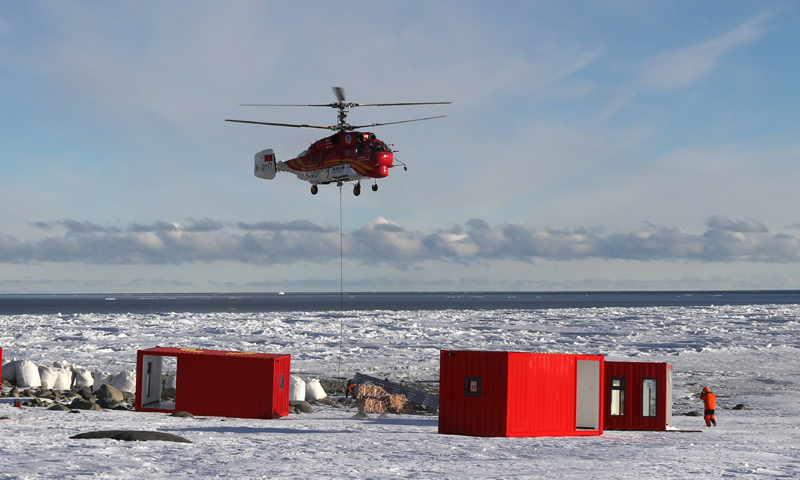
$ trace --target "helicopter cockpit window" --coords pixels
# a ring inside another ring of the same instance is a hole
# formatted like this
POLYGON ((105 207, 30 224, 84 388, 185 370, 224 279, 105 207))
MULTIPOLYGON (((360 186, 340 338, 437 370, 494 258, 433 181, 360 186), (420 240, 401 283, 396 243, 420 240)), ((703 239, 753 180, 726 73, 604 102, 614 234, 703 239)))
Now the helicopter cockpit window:
POLYGON ((379 142, 374 142, 370 144, 370 151, 373 152, 385 152, 386 150, 383 144, 379 142))

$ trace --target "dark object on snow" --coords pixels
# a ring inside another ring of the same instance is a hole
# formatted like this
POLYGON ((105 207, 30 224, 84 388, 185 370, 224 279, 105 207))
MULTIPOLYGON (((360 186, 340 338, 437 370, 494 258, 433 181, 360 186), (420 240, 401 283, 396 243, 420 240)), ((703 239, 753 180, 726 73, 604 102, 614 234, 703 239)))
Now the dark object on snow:
POLYGON ((310 403, 303 401, 290 401, 289 404, 293 407, 300 413, 314 413, 314 410, 310 403))
POLYGON ((689 416, 696 417, 703 416, 702 414, 696 411, 690 411, 685 414, 685 416, 689 416))
POLYGON ((100 431, 84 433, 69 437, 72 439, 111 439, 125 441, 167 441, 185 443, 193 443, 187 439, 176 435, 154 431, 137 431, 115 430, 109 431, 100 431))
POLYGON ((738 404, 731 409, 733 410, 745 410, 746 408, 747 407, 743 404, 738 404))
POLYGON ((174 417, 187 418, 195 418, 194 415, 189 412, 184 411, 181 411, 170 414, 170 416, 174 417))
POLYGON ((70 408, 63 404, 59 403, 55 403, 46 410, 63 411, 68 411, 71 409, 70 408))

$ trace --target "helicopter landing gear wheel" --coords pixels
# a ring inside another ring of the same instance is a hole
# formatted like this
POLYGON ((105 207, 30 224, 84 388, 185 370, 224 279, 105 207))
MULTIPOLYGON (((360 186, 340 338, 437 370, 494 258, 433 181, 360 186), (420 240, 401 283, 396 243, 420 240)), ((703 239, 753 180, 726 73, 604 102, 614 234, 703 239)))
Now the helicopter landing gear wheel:
POLYGON ((377 182, 373 184, 371 188, 372 188, 372 191, 377 192, 378 190, 378 186, 377 182))
POLYGON ((312 185, 311 187, 311 191, 312 195, 316 195, 318 192, 318 186, 316 185, 312 185))
POLYGON ((353 194, 356 196, 359 196, 361 191, 361 187, 360 183, 356 183, 353 190, 353 194))

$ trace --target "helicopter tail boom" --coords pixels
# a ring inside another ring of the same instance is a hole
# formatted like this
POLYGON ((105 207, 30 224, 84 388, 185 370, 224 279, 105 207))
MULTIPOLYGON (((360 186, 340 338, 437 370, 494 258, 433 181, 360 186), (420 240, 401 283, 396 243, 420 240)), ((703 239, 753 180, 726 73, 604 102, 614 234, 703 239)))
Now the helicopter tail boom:
POLYGON ((254 173, 256 177, 270 180, 275 178, 277 170, 275 154, 272 149, 266 149, 256 154, 254 160, 254 173))

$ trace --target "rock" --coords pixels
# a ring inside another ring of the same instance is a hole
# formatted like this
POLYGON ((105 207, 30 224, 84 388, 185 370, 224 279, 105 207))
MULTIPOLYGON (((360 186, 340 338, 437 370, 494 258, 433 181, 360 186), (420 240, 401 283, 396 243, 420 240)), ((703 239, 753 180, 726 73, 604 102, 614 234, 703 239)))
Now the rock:
POLYGON ((109 398, 121 403, 124 399, 122 392, 112 386, 107 384, 103 384, 95 394, 97 398, 109 398))
POLYGON ((688 412, 684 415, 687 416, 698 417, 703 416, 702 414, 696 411, 692 411, 688 412))
POLYGON ((1 385, 3 387, 11 387, 12 385, 8 380, 4 379, 3 378, 1 385))
POLYGON ((72 439, 111 439, 123 441, 167 441, 183 443, 193 443, 182 437, 168 433, 153 431, 137 431, 113 430, 111 431, 99 431, 80 434, 70 437, 72 439))
POLYGON ((120 404, 114 407, 113 406, 113 410, 119 410, 128 411, 132 411, 132 409, 125 406, 125 405, 120 404))
POLYGON ((135 393, 129 392, 122 392, 123 394, 123 401, 130 404, 135 404, 135 393))
POLYGON ((75 398, 70 405, 71 409, 99 411, 102 408, 97 404, 92 402, 81 398, 75 398))
POLYGON ((55 393, 51 390, 43 388, 40 389, 36 391, 36 396, 40 398, 44 398, 53 399, 55 398, 55 393))
POLYGON ((106 397, 97 400, 96 404, 101 408, 112 409, 120 405, 120 402, 117 401, 106 397))
POLYGON ((735 410, 745 410, 746 408, 745 404, 738 404, 731 409, 735 410))
POLYGON ((176 392, 174 388, 165 388, 161 394, 161 398, 163 402, 167 399, 173 399, 175 398, 175 394, 176 392))
POLYGON ((86 400, 93 401, 96 399, 88 389, 83 389, 83 388, 76 391, 77 395, 86 400))
POLYGON ((50 410, 59 411, 68 411, 71 409, 68 407, 60 403, 56 403, 46 409, 50 410))
POLYGON ((180 411, 170 414, 171 417, 188 418, 195 418, 194 415, 189 412, 183 411, 180 411))
POLYGON ((310 403, 303 401, 290 401, 290 406, 292 406, 301 413, 314 413, 314 410, 310 403))
POLYGON ((299 414, 301 413, 296 407, 292 406, 290 406, 288 410, 288 413, 291 414, 299 414))
POLYGON ((18 397, 20 396, 18 388, 19 387, 13 386, 9 393, 10 398, 11 397, 18 397))

